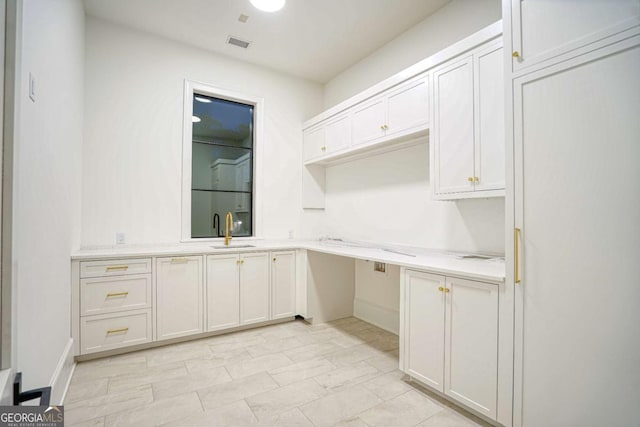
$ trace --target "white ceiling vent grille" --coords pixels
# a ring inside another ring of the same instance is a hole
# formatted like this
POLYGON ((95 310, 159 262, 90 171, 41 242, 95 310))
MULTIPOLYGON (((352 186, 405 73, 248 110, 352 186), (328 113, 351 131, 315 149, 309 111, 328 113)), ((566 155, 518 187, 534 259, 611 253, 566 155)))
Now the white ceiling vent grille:
POLYGON ((227 42, 229 44, 245 49, 249 47, 251 43, 252 42, 245 41, 235 37, 231 36, 229 36, 227 42))

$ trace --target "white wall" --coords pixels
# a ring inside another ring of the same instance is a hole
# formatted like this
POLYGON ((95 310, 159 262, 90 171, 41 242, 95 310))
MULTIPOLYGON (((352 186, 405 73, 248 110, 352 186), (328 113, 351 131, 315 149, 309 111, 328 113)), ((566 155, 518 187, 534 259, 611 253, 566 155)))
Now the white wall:
POLYGON ((454 202, 432 200, 429 178, 429 155, 428 144, 424 143, 415 146, 327 168, 326 185, 326 215, 325 232, 331 236, 382 243, 391 243, 449 250, 504 252, 504 198, 463 200, 454 202))
POLYGON ((82 3, 78 0, 27 0, 21 3, 23 8, 22 31, 22 55, 18 67, 20 89, 16 101, 18 126, 15 144, 14 173, 14 262, 17 333, 15 337, 17 370, 23 372, 24 389, 54 385, 52 402, 58 403, 69 372, 69 359, 65 359, 65 350, 70 350, 70 252, 78 248, 80 240, 80 194, 83 106, 84 14, 82 3), (28 97, 29 75, 30 71, 36 77, 36 102, 32 102, 28 97))
POLYGON ((335 105, 344 100, 412 65, 492 23, 501 19, 501 0, 453 0, 440 9, 384 46, 341 73, 325 85, 324 104, 325 109, 335 105))
POLYGON ((82 245, 115 244, 115 232, 124 232, 128 243, 140 244, 178 242, 181 234, 181 173, 183 86, 184 79, 192 80, 265 99, 264 138, 264 170, 263 220, 265 237, 288 237, 288 230, 294 230, 296 236, 301 234, 300 184, 301 176, 301 123, 319 112, 322 106, 322 86, 263 68, 227 58, 175 42, 117 26, 88 17, 86 33, 86 75, 85 94, 86 118, 83 164, 82 245))

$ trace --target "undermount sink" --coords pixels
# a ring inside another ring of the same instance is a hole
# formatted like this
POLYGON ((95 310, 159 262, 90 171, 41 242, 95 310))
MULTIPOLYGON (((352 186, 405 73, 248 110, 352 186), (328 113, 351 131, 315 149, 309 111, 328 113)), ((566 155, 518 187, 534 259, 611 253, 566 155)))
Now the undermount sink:
POLYGON ((255 245, 245 244, 234 244, 236 245, 220 246, 211 246, 212 248, 217 249, 229 249, 246 248, 250 248, 255 247, 255 245))

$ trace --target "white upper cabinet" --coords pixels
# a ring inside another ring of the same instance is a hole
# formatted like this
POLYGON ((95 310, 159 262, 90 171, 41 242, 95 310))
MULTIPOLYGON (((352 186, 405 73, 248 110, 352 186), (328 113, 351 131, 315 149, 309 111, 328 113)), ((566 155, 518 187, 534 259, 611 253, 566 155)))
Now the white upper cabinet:
POLYGON ((504 80, 502 39, 487 42, 464 57, 447 61, 433 71, 433 107, 430 145, 432 182, 434 198, 442 200, 466 198, 503 196, 505 187, 504 120, 504 80))
POLYGON ((324 154, 323 147, 325 147, 325 130, 324 126, 319 126, 314 128, 304 131, 303 138, 303 159, 305 162, 321 156, 324 154))
POLYGON ((536 64, 553 59, 600 40, 640 24, 640 2, 636 0, 596 0, 582 1, 510 0, 512 32, 512 49, 513 70, 518 71, 536 64))
POLYGON ((384 127, 386 119, 386 99, 383 97, 378 97, 372 101, 365 103, 354 108, 352 119, 353 132, 352 135, 352 145, 359 145, 384 137, 385 133, 384 127))
POLYGON ((203 261, 202 256, 191 256, 189 257, 169 257, 156 259, 157 339, 159 340, 179 337, 203 332, 203 261))
POLYGON ((476 54, 474 63, 476 124, 474 149, 475 153, 475 170, 474 179, 475 191, 501 190, 505 189, 505 170, 504 79, 503 52, 502 43, 492 45, 476 54))
POLYGON ((387 116, 385 132, 386 136, 396 135, 411 129, 426 126, 429 120, 428 81, 426 78, 420 78, 404 85, 390 93, 387 99, 387 116))
POLYGON ((473 190, 474 172, 474 117, 473 62, 472 55, 461 60, 457 60, 438 69, 433 73, 434 101, 434 118, 431 136, 431 142, 434 152, 434 173, 436 194, 467 192, 473 190))

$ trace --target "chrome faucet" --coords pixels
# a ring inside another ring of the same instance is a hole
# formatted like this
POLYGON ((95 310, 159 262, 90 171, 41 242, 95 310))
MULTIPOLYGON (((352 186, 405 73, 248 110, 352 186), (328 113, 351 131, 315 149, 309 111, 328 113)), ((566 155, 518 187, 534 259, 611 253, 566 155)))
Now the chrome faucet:
POLYGON ((229 246, 229 242, 232 238, 231 234, 233 225, 233 220, 231 212, 227 212, 225 220, 225 246, 229 246))

